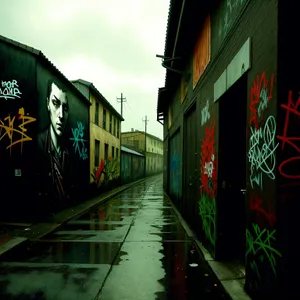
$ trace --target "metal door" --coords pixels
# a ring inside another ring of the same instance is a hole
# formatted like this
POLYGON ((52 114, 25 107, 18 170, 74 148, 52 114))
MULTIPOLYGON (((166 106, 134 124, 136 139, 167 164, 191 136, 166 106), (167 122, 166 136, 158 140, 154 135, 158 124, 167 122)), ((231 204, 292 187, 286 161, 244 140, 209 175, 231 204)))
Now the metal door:
POLYGON ((198 166, 198 152, 196 148, 197 133, 196 126, 196 107, 194 104, 185 117, 185 127, 183 139, 184 151, 184 159, 183 163, 184 175, 184 205, 183 209, 185 216, 190 224, 194 227, 195 226, 195 222, 198 217, 197 212, 197 192, 199 188, 198 171, 197 164, 198 166))
POLYGON ((180 132, 179 130, 171 137, 170 141, 169 154, 169 191, 172 198, 176 204, 178 206, 178 202, 182 195, 182 155, 180 147, 180 132))

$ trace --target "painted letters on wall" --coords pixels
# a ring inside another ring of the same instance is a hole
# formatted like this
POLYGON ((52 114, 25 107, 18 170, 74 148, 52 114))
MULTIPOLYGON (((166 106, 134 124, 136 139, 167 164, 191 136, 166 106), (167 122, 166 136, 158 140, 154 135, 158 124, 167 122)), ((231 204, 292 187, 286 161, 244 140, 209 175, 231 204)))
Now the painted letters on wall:
POLYGON ((241 11, 242 11, 248 0, 224 0, 219 2, 220 4, 217 10, 212 18, 213 23, 212 28, 213 43, 212 44, 212 55, 214 56, 217 52, 221 46, 225 38, 229 32, 241 11))
POLYGON ((202 140, 201 151, 200 168, 201 184, 200 189, 199 212, 202 223, 202 228, 206 237, 212 246, 216 245, 215 244, 215 237, 216 229, 215 225, 216 203, 215 199, 217 187, 217 162, 215 148, 215 125, 210 124, 205 127, 205 135, 202 140))
POLYGON ((277 123, 274 115, 267 114, 268 107, 273 100, 274 74, 268 78, 264 71, 254 79, 250 92, 250 117, 248 158, 249 168, 249 199, 250 223, 246 230, 246 240, 247 246, 246 251, 247 269, 248 267, 247 286, 253 293, 272 284, 276 278, 277 274, 277 260, 282 256, 280 252, 277 248, 276 237, 276 226, 275 199, 269 198, 272 193, 268 192, 268 187, 265 183, 275 181, 277 164, 276 159, 276 150, 279 144, 276 138, 277 123))

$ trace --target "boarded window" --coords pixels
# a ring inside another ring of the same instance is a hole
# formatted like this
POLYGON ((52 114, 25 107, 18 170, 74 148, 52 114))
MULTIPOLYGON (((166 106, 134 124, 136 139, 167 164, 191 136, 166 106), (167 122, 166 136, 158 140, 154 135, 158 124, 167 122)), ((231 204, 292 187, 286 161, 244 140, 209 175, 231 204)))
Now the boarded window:
POLYGON ((210 16, 208 15, 204 23, 196 44, 193 55, 193 88, 195 87, 198 81, 205 70, 210 60, 210 16))
POLYGON ((117 121, 115 116, 114 121, 114 135, 115 137, 117 133, 116 126, 117 121))
POLYGON ((110 114, 110 121, 109 128, 109 132, 112 133, 112 114, 110 114))
POLYGON ((95 113, 95 124, 98 125, 99 125, 99 104, 100 103, 96 102, 95 113))
POLYGON ((106 129, 106 109, 103 109, 103 128, 106 129))
POLYGON ((98 167, 100 164, 100 142, 99 140, 95 140, 95 165, 96 166, 98 167))
POLYGON ((108 151, 109 145, 105 143, 105 160, 109 159, 108 158, 108 151))

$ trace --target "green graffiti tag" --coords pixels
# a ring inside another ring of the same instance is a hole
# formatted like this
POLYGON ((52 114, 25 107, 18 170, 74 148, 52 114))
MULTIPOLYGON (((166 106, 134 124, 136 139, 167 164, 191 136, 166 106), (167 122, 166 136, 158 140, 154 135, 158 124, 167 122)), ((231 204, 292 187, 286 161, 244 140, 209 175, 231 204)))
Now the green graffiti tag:
POLYGON ((91 174, 94 180, 94 182, 97 188, 101 186, 105 186, 111 181, 118 178, 120 175, 120 162, 118 158, 114 158, 109 157, 107 160, 101 159, 100 165, 98 169, 96 170, 94 174, 91 174))
MULTIPOLYGON (((246 228, 246 237, 247 245, 246 258, 250 254, 255 255, 261 262, 267 259, 269 264, 271 267, 275 276, 276 274, 276 256, 282 257, 281 253, 271 245, 276 240, 275 235, 276 231, 275 229, 271 230, 265 228, 261 229, 257 224, 252 224, 254 233, 253 234, 246 228)), ((250 264, 254 270, 258 271, 257 262, 253 260, 250 264)))
POLYGON ((202 220, 202 228, 204 231, 205 235, 210 242, 214 247, 215 243, 215 217, 216 205, 215 198, 210 199, 207 195, 203 195, 200 200, 199 203, 199 214, 202 220))

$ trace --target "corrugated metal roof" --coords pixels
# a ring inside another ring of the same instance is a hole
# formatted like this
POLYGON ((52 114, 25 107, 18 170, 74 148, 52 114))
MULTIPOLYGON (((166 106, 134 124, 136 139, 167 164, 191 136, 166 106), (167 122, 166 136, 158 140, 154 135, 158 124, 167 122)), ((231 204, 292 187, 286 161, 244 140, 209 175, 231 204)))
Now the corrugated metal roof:
POLYGON ((0 36, 0 43, 1 41, 10 45, 12 45, 18 48, 20 48, 32 54, 38 58, 40 58, 47 65, 57 73, 66 81, 67 81, 69 86, 74 92, 80 98, 90 105, 91 105, 88 99, 70 82, 67 78, 42 52, 42 51, 36 49, 8 38, 1 35, 0 36))
POLYGON ((141 156, 145 157, 144 156, 144 155, 138 152, 124 146, 121 146, 121 151, 122 151, 136 155, 141 156))
POLYGON ((73 80, 72 83, 73 83, 77 82, 87 86, 88 87, 93 91, 94 91, 97 96, 107 105, 110 110, 114 112, 114 114, 118 116, 120 120, 124 121, 124 119, 116 110, 110 103, 98 90, 94 85, 93 83, 82 79, 76 79, 78 80, 73 80))

